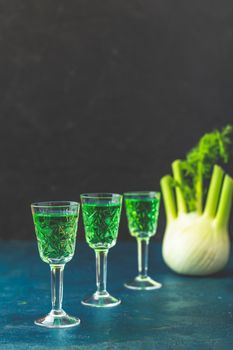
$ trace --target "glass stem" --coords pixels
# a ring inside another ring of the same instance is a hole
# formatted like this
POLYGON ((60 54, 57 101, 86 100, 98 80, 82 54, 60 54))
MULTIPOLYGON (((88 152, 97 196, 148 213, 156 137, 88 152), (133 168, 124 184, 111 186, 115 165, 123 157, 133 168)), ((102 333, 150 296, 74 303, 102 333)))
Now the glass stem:
POLYGON ((51 273, 51 295, 52 307, 52 311, 58 313, 62 311, 63 291, 63 277, 64 265, 50 265, 51 273))
POLYGON ((95 251, 96 257, 96 277, 97 293, 100 294, 107 294, 106 290, 107 270, 107 258, 108 250, 97 250, 95 251))
POLYGON ((138 254, 138 269, 139 277, 144 278, 148 277, 147 276, 148 266, 148 254, 149 242, 149 238, 137 238, 138 254))

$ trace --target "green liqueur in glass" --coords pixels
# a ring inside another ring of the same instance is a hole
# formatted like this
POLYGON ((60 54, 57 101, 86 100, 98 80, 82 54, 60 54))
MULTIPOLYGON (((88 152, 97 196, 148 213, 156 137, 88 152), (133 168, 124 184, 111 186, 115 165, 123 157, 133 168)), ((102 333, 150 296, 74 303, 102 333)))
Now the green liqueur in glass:
POLYGON ((148 257, 149 241, 152 236, 156 233, 159 213, 160 197, 160 192, 130 192, 124 194, 125 200, 125 204, 129 230, 131 235, 137 239, 138 251, 138 276, 134 280, 124 285, 130 289, 137 289, 141 290, 146 289, 156 289, 161 287, 161 284, 157 282, 152 279, 147 275, 148 265, 148 257))
POLYGON ((140 198, 136 199, 132 198, 125 198, 126 211, 127 215, 129 230, 132 236, 137 237, 150 237, 154 235, 156 231, 159 212, 159 205, 160 199, 156 197, 152 198, 140 198))
POLYGON ((121 208, 121 204, 104 203, 92 204, 86 203, 82 203, 82 209, 83 217, 85 225, 86 239, 89 246, 94 249, 98 249, 99 248, 104 249, 108 249, 115 245, 117 239, 121 208))
POLYGON ((68 214, 56 212, 50 213, 42 213, 34 213, 33 216, 37 238, 39 251, 41 259, 45 262, 49 263, 59 261, 61 264, 61 261, 66 262, 70 261, 73 256, 75 247, 77 226, 78 224, 78 218, 77 214, 68 214))
POLYGON ((82 209, 86 240, 90 247, 95 250, 96 260, 96 280, 97 290, 94 294, 82 301, 84 305, 96 307, 111 307, 119 304, 120 300, 110 295, 106 290, 107 270, 107 258, 108 250, 116 244, 118 233, 122 202, 122 196, 117 194, 105 193, 99 193, 95 194, 85 194, 81 195, 82 209))
POLYGON ((64 328, 76 326, 80 323, 79 319, 69 315, 62 309, 63 291, 63 276, 65 264, 72 259, 75 249, 77 228, 78 224, 79 208, 80 207, 79 203, 67 201, 69 202, 40 202, 31 204, 32 213, 40 256, 42 260, 50 265, 51 275, 51 289, 52 309, 49 314, 35 321, 35 324, 41 326, 51 328, 64 328))

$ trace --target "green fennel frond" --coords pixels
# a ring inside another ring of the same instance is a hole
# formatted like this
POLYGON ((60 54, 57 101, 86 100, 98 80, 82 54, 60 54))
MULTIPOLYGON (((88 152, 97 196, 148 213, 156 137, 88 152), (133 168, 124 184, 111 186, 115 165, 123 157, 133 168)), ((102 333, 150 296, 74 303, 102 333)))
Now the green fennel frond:
POLYGON ((212 133, 207 133, 199 140, 198 144, 187 153, 186 159, 181 161, 181 168, 183 175, 183 180, 181 184, 175 184, 181 187, 189 211, 197 210, 200 212, 202 211, 203 197, 205 194, 205 190, 203 190, 203 185, 204 181, 210 178, 213 166, 215 164, 220 162, 227 163, 229 159, 229 146, 231 142, 230 136, 233 130, 232 125, 227 125, 220 131, 215 129, 212 133))

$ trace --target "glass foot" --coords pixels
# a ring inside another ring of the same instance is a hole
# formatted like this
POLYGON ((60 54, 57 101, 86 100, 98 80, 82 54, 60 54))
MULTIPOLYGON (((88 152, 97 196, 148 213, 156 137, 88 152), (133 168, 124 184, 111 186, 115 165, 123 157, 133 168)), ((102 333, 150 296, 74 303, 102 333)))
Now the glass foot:
POLYGON ((52 310, 49 314, 33 322, 36 324, 36 325, 49 328, 67 328, 77 326, 80 324, 80 319, 74 317, 67 314, 62 310, 58 312, 52 310))
POLYGON ((132 282, 125 283, 124 286, 129 289, 138 290, 149 290, 158 289, 162 287, 162 283, 161 285, 160 283, 155 281, 148 276, 146 277, 137 276, 132 282))
POLYGON ((121 300, 116 298, 112 296, 107 292, 101 293, 95 292, 92 296, 85 299, 81 302, 84 305, 94 307, 113 307, 119 305, 121 302, 121 300))

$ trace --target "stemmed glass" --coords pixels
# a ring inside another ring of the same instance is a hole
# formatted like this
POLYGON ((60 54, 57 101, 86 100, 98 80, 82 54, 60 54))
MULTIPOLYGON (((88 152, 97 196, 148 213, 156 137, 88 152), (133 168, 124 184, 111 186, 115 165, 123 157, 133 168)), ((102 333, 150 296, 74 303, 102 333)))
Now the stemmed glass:
POLYGON ((138 275, 132 282, 125 283, 125 287, 130 288, 128 289, 145 290, 156 289, 161 287, 160 283, 155 281, 147 275, 148 265, 148 255, 149 241, 151 237, 156 233, 158 217, 159 213, 160 197, 160 192, 129 192, 124 194, 125 204, 129 230, 131 235, 137 239, 138 253, 138 275))
POLYGON ((39 253, 42 260, 50 265, 51 273, 51 289, 52 309, 49 314, 35 321, 36 325, 52 328, 63 328, 76 326, 80 323, 79 319, 69 315, 62 309, 63 291, 63 273, 65 264, 71 260, 74 254, 75 249, 80 203, 65 201, 54 201, 52 202, 40 202, 31 204, 32 213, 38 245, 39 253))
POLYGON ((106 289, 107 269, 107 258, 108 250, 116 244, 118 233, 122 202, 122 196, 118 194, 106 193, 98 193, 94 194, 81 194, 82 211, 85 231, 86 240, 89 246, 95 251, 96 259, 96 280, 97 290, 94 294, 82 301, 82 304, 95 307, 110 307, 118 305, 121 301, 108 293, 106 289))

